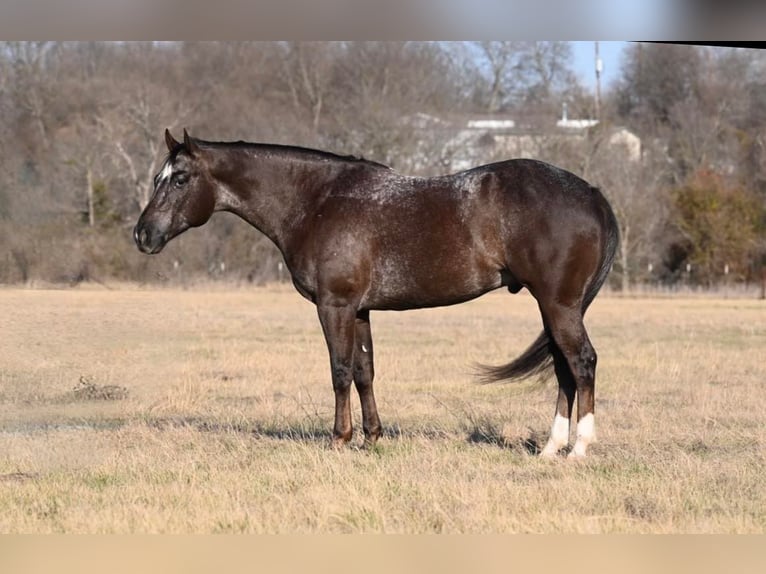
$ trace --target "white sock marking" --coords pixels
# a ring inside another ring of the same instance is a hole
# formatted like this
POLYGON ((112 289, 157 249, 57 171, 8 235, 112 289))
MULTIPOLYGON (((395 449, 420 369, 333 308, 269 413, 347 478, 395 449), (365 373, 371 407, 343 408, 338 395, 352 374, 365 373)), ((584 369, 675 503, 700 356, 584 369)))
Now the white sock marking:
POLYGON ((569 456, 574 457, 582 457, 586 456, 587 447, 592 443, 595 442, 595 425, 593 413, 588 413, 577 423, 577 437, 575 445, 569 456))
POLYGON ((551 429, 551 435, 542 452, 541 455, 547 457, 554 456, 562 448, 568 444, 569 438, 570 420, 557 413, 555 416, 551 429))

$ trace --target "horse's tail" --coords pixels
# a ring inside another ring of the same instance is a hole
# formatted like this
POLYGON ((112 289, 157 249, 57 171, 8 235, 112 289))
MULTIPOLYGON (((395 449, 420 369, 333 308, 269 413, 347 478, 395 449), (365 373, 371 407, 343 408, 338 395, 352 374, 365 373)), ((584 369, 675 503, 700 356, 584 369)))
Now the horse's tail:
MULTIPOLYGON (((497 382, 502 380, 511 381, 517 381, 535 375, 545 375, 553 366, 553 358, 551 350, 552 342, 548 333, 544 330, 522 354, 508 364, 496 366, 478 365, 480 380, 485 383, 497 382)), ((615 216, 605 197, 601 203, 602 209, 602 221, 606 232, 601 263, 594 277, 587 288, 583 297, 582 310, 583 315, 604 283, 611 269, 619 243, 619 227, 615 216)), ((603 198, 601 192, 596 188, 592 188, 594 192, 599 194, 603 198)))
POLYGON ((490 383, 503 380, 510 381, 517 381, 533 375, 542 375, 547 373, 553 364, 553 358, 550 349, 550 339, 547 332, 543 331, 530 346, 518 357, 508 364, 495 366, 478 365, 479 375, 479 380, 484 383, 490 383))
POLYGON ((586 290, 583 301, 582 310, 583 315, 604 283, 612 267, 620 241, 619 226, 615 215, 611 207, 598 188, 592 187, 593 192, 601 196, 602 220, 606 232, 603 255, 599 268, 594 278, 586 290))

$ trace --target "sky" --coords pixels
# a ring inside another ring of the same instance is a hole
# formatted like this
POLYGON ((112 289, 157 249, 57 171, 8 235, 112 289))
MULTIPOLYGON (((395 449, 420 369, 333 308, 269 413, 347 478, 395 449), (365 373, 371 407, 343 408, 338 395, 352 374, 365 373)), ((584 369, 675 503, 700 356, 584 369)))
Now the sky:
MULTIPOLYGON (((574 71, 586 87, 593 89, 595 85, 595 42, 591 41, 571 41, 573 58, 572 62, 574 71)), ((630 43, 622 41, 599 41, 599 52, 602 63, 601 86, 603 91, 615 80, 619 77, 621 64, 622 52, 630 43)))
POLYGON ((682 0, 540 0, 531 3, 518 0, 391 0, 385 3, 369 0, 222 0, 218 2, 167 0, 2 0, 0 34, 4 40, 36 38, 63 39, 153 39, 161 37, 171 40, 253 39, 387 39, 391 40, 424 39, 560 39, 572 37, 637 38, 647 41, 688 40, 707 36, 764 37, 766 4, 752 0, 735 0, 731 2, 693 2, 682 0), (179 15, 178 5, 191 3, 195 8, 179 15))
POLYGON ((629 38, 640 38, 644 40, 665 40, 673 36, 672 31, 687 20, 689 0, 577 0, 537 0, 533 2, 523 2, 519 0, 415 0, 414 5, 430 5, 430 10, 424 12, 440 19, 440 24, 459 32, 459 37, 477 37, 485 39, 535 40, 539 39, 558 40, 574 37, 629 38), (436 10, 435 3, 445 8, 436 10))

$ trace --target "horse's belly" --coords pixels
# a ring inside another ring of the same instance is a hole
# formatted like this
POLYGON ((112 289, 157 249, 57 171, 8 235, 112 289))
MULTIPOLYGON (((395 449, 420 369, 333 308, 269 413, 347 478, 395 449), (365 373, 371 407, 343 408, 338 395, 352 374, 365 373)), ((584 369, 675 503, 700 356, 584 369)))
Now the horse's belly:
POLYGON ((488 269, 484 269, 472 262, 458 259, 450 259, 450 261, 435 265, 422 263, 418 265, 384 265, 373 275, 369 290, 363 302, 365 307, 372 309, 407 309, 451 305, 472 299, 501 285, 501 274, 488 269))

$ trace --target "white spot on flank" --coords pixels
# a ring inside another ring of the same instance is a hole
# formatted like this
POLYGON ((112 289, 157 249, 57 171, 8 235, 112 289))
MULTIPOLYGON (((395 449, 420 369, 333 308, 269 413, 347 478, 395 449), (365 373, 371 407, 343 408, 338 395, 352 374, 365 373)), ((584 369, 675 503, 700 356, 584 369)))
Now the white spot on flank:
POLYGON ((592 413, 588 413, 577 423, 577 439, 574 447, 569 456, 572 457, 582 457, 586 456, 587 447, 595 441, 595 429, 594 416, 592 413))
POLYGON ((361 350, 365 353, 369 352, 368 351, 368 350, 363 343, 362 345, 361 343, 361 350))
POLYGON ((568 444, 569 436, 570 420, 557 413, 554 419, 551 430, 551 435, 546 445, 541 453, 541 456, 546 457, 551 457, 556 455, 559 450, 568 444))

